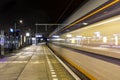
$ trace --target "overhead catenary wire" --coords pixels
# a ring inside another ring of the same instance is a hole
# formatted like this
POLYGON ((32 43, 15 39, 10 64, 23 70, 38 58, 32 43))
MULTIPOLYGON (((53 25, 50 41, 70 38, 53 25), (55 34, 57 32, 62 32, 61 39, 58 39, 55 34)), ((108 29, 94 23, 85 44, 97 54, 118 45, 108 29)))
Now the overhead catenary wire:
POLYGON ((60 16, 60 18, 59 16, 56 22, 57 23, 64 15, 69 8, 72 4, 74 0, 71 0, 66 7, 60 16))

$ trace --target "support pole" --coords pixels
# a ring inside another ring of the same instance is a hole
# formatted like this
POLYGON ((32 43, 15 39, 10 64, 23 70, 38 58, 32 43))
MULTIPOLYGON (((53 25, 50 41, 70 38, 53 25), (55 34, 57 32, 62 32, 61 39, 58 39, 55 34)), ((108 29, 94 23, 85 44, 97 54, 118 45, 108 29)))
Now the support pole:
POLYGON ((35 33, 36 44, 37 46, 37 24, 36 26, 36 35, 35 33))
POLYGON ((4 55, 4 31, 1 31, 1 55, 4 55))

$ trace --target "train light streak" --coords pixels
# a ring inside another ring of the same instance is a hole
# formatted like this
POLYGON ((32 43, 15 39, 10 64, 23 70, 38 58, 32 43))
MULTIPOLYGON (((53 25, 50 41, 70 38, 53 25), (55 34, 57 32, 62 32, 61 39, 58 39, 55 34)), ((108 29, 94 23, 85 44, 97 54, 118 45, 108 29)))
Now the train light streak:
POLYGON ((84 23, 86 22, 82 23, 84 25, 88 25, 88 23, 84 23))
POLYGON ((77 38, 81 38, 83 36, 76 36, 77 38))
POLYGON ((118 45, 118 38, 119 40, 118 36, 115 36, 115 45, 118 45))
POLYGON ((95 32, 95 34, 99 39, 100 37, 100 32, 95 32))
POLYGON ((61 37, 58 35, 53 35, 52 37, 57 38, 61 37))
MULTIPOLYGON (((105 24, 113 22, 118 21, 120 20, 120 17, 116 17, 114 18, 109 20, 103 21, 99 23, 92 25, 91 27, 99 26, 105 24)), ((88 27, 87 26, 87 28, 88 28, 88 27)), ((90 28, 90 27, 89 26, 89 28, 90 28)))
POLYGON ((71 34, 67 34, 66 37, 72 37, 72 35, 71 34))
POLYGON ((107 43, 107 37, 103 37, 103 43, 107 43))
POLYGON ((71 43, 75 43, 75 38, 72 38, 71 41, 71 43))

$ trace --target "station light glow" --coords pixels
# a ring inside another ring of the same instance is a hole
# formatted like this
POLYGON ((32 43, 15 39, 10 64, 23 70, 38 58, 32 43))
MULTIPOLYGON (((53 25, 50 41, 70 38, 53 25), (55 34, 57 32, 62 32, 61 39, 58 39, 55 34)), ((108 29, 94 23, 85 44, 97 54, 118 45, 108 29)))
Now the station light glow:
POLYGON ((26 35, 27 37, 30 36, 30 33, 27 32, 26 35))
POLYGON ((71 34, 67 34, 66 37, 72 37, 72 35, 71 34))
POLYGON ((42 35, 38 34, 37 33, 36 37, 42 37, 42 35))
POLYGON ((103 37, 103 43, 107 43, 107 37, 103 37))
POLYGON ((22 42, 22 37, 24 36, 20 35, 21 39, 20 41, 20 45, 22 45, 23 41, 22 42))
POLYGON ((95 35, 98 37, 100 37, 100 32, 95 32, 95 35))
POLYGON ((23 20, 19 20, 20 23, 23 23, 23 20))
POLYGON ((115 36, 115 45, 118 45, 118 38, 119 40, 118 36, 115 36))
POLYGON ((55 35, 51 36, 54 38, 59 38, 61 36, 55 35))
POLYGON ((10 27, 10 32, 14 32, 15 31, 11 28, 10 27))
POLYGON ((37 39, 33 37, 32 40, 36 40, 37 39))
POLYGON ((75 41, 75 38, 72 38, 71 40, 71 44, 72 42, 74 45, 75 41))
POLYGON ((24 36, 24 44, 26 41, 26 36, 24 36))
POLYGON ((84 22, 85 23, 81 23, 84 25, 88 25, 88 23, 84 22))
POLYGON ((43 38, 39 39, 42 41, 43 41, 43 38))
POLYGON ((50 39, 47 39, 48 42, 50 39))
POLYGON ((77 38, 81 38, 83 36, 76 36, 77 38))

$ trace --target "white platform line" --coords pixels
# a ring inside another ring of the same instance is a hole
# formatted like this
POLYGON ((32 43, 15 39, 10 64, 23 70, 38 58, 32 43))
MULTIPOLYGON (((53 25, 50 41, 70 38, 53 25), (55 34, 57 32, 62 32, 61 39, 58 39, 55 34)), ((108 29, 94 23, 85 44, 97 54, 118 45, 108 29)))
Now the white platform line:
MULTIPOLYGON (((55 71, 49 58, 45 52, 47 61, 51 74, 51 78, 52 76, 53 80, 58 80, 57 76, 55 71)), ((45 50, 45 49, 44 48, 44 50, 45 50)))
POLYGON ((64 63, 63 62, 60 58, 59 58, 48 48, 50 51, 56 58, 66 69, 76 80, 81 80, 69 67, 64 63))

